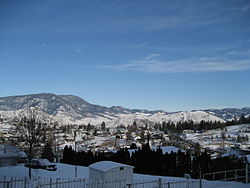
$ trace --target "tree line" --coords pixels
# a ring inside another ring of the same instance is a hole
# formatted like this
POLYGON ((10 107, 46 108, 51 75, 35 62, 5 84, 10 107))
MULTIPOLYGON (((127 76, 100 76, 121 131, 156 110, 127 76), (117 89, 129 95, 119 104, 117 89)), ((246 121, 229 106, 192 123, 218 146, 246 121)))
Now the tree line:
POLYGON ((235 118, 233 120, 225 122, 215 121, 206 121, 202 120, 198 123, 194 123, 192 120, 181 122, 177 122, 176 124, 172 122, 168 122, 156 123, 154 126, 154 128, 168 133, 171 132, 177 133, 181 133, 185 130, 189 130, 200 131, 215 129, 223 129, 230 125, 247 124, 249 123, 250 125, 250 115, 249 117, 245 117, 245 116, 243 113, 239 119, 235 118))
POLYGON ((180 149, 177 153, 172 152, 170 153, 163 153, 161 148, 154 150, 150 149, 148 145, 144 145, 143 147, 136 150, 130 155, 128 148, 121 149, 115 153, 108 156, 107 153, 101 152, 94 153, 90 151, 84 152, 86 151, 75 152, 71 146, 65 146, 63 153, 63 157, 61 161, 63 163, 75 165, 88 166, 91 164, 99 161, 108 160, 134 166, 134 173, 155 175, 170 176, 183 177, 185 173, 190 174, 192 178, 199 178, 200 170, 202 174, 203 173, 244 168, 244 164, 243 160, 235 158, 229 157, 219 157, 213 160, 211 158, 207 151, 201 152, 197 152, 193 155, 188 151, 183 153, 180 149))

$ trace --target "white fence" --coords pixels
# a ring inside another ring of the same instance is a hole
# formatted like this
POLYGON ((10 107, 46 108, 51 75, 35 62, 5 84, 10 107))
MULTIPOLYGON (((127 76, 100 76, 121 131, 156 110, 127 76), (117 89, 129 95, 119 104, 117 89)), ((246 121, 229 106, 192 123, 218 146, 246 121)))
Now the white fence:
MULTIPOLYGON (((126 185, 125 180, 107 181, 93 181, 88 179, 74 178, 38 178, 30 180, 27 178, 20 178, 14 177, 10 178, 0 177, 0 188, 208 188, 232 186, 233 182, 225 181, 214 181, 187 179, 182 180, 178 181, 164 179, 158 178, 160 179, 149 179, 135 180, 130 184, 126 185)), ((236 182, 235 185, 238 185, 234 187, 237 187, 244 185, 236 182)))
POLYGON ((104 181, 99 181, 87 179, 75 178, 41 178, 31 179, 31 180, 25 177, 26 178, 18 178, 14 177, 7 179, 6 177, 2 177, 1 179, 0 177, 0 188, 126 188, 125 180, 104 181))
POLYGON ((165 180, 160 178, 155 180, 150 179, 148 180, 143 179, 141 180, 134 180, 132 184, 125 184, 125 180, 105 181, 96 181, 87 179, 75 178, 38 178, 30 180, 27 177, 23 178, 11 177, 13 178, 0 177, 0 188, 184 188, 199 188, 200 186, 199 181, 197 180, 188 179, 183 181, 178 181, 172 182, 174 181, 165 180))
POLYGON ((144 180, 146 179, 138 180, 134 180, 132 184, 131 185, 127 185, 128 187, 129 188, 199 188, 201 187, 200 183, 202 183, 198 180, 189 179, 178 181, 169 180, 158 178, 160 179, 152 180, 144 180))

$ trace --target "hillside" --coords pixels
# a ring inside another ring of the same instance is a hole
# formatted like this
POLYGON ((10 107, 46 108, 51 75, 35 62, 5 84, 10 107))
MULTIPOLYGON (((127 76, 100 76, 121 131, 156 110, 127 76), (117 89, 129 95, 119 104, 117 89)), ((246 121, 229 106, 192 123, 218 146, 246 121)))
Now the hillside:
POLYGON ((58 95, 50 93, 43 93, 39 94, 36 94, 17 96, 4 97, 0 98, 0 113, 3 118, 13 118, 13 116, 17 116, 20 111, 25 109, 28 107, 36 107, 43 112, 49 115, 53 119, 58 121, 62 124, 76 123, 77 124, 85 124, 90 123, 94 125, 99 125, 104 121, 107 126, 128 125, 132 124, 135 120, 139 124, 152 124, 156 122, 169 121, 175 122, 191 120, 198 122, 202 120, 209 121, 219 121, 223 122, 226 120, 238 117, 243 113, 249 116, 250 112, 250 108, 235 109, 231 108, 223 109, 201 110, 174 112, 171 113, 160 110, 154 111, 135 109, 130 109, 119 106, 108 107, 92 104, 77 96, 71 95, 58 95))

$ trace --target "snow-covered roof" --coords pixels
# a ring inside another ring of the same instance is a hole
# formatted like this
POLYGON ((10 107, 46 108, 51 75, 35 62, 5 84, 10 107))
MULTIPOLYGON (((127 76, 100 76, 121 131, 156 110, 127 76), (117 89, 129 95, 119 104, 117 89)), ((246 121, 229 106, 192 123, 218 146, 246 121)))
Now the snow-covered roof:
POLYGON ((0 144, 0 151, 16 152, 19 152, 19 149, 15 146, 14 146, 7 144, 0 144))
MULTIPOLYGON (((162 150, 163 154, 169 153, 167 154, 170 154, 173 150, 173 153, 177 153, 179 149, 180 148, 178 148, 174 146, 162 146, 160 147, 162 150)), ((137 149, 128 149, 128 151, 130 154, 131 157, 132 153, 136 153, 134 152, 139 150, 137 149)), ((158 148, 159 147, 153 147, 152 150, 156 151, 158 148)), ((186 152, 186 151, 181 149, 181 152, 186 152)))
POLYGON ((6 144, 0 144, 0 158, 4 158, 17 157, 19 156, 19 149, 17 147, 6 144))
MULTIPOLYGON (((178 152, 179 148, 178 148, 174 146, 162 146, 160 147, 162 150, 163 154, 167 154, 166 153, 170 154, 171 152, 176 153, 178 152)), ((155 151, 159 148, 158 147, 154 147, 151 149, 155 151)), ((185 152, 185 150, 181 150, 181 152, 185 152)))
POLYGON ((109 161, 101 161, 90 165, 89 168, 91 168, 102 172, 106 172, 112 169, 119 167, 122 167, 135 168, 132 166, 120 163, 109 161))
POLYGON ((22 158, 27 158, 28 157, 26 153, 22 151, 19 152, 19 157, 22 158))
POLYGON ((19 157, 19 156, 17 152, 1 152, 0 150, 0 158, 13 158, 11 157, 15 158, 19 157))

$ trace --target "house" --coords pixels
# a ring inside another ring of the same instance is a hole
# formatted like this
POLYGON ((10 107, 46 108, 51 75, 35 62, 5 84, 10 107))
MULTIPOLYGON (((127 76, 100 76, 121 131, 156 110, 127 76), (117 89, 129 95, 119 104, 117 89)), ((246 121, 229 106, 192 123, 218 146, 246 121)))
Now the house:
POLYGON ((125 184, 131 184, 133 180, 133 170, 134 168, 135 167, 124 164, 114 162, 110 161, 101 161, 90 165, 89 168, 89 179, 99 181, 104 181, 102 182, 108 181, 106 182, 115 181, 125 180, 125 184))
POLYGON ((231 147, 229 154, 232 155, 234 155, 238 157, 241 156, 245 155, 249 155, 250 154, 250 150, 248 149, 242 149, 239 147, 231 147))
POLYGON ((0 144, 0 167, 9 166, 13 166, 17 165, 17 161, 19 157, 19 151, 17 147, 6 144, 0 144))

